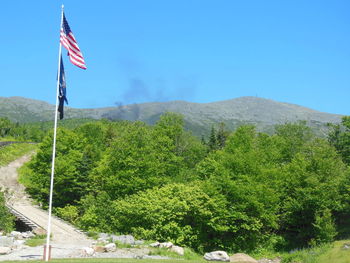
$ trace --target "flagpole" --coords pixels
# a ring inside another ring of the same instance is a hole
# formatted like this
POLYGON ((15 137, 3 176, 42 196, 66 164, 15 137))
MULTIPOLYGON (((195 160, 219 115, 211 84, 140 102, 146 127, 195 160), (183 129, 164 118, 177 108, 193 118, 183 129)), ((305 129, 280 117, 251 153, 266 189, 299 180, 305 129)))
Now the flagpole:
MULTIPOLYGON (((48 221, 47 232, 46 245, 45 262, 49 260, 50 249, 49 243, 50 245, 51 225, 52 203, 53 192, 54 174, 55 165, 56 145, 57 126, 58 112, 58 105, 59 101, 58 97, 59 95, 59 91, 60 71, 62 46, 61 41, 59 45, 58 66, 57 80, 56 95, 56 103, 55 112, 54 131, 53 146, 52 159, 52 163, 51 176, 50 185, 49 204, 49 208, 48 221)), ((61 12, 61 17, 60 30, 61 30, 63 22, 63 16, 64 6, 62 3, 61 12)))

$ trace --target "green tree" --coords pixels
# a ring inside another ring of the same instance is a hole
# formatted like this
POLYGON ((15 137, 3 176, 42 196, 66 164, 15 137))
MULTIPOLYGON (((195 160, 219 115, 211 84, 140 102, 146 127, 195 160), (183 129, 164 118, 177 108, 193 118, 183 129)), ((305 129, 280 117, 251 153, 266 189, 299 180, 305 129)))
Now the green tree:
POLYGON ((342 157, 343 161, 348 165, 350 164, 350 116, 344 116, 340 125, 331 125, 331 130, 328 136, 328 139, 331 144, 335 147, 342 157))
MULTIPOLYGON (((87 178, 86 174, 82 173, 83 167, 82 168, 85 146, 85 139, 78 135, 72 131, 61 128, 57 132, 57 138, 56 149, 54 190, 53 194, 54 206, 62 207, 68 204, 72 204, 81 198, 86 192, 87 178)), ((41 143, 37 154, 29 164, 29 168, 33 171, 29 174, 29 179, 31 183, 27 188, 29 193, 44 205, 46 205, 48 200, 49 188, 51 172, 52 150, 52 134, 50 134, 41 143)))
POLYGON ((315 239, 319 241, 323 240, 324 232, 318 232, 322 230, 316 227, 322 223, 329 222, 329 217, 326 212, 326 221, 320 221, 320 212, 329 210, 331 214, 342 209, 342 204, 341 185, 346 175, 346 168, 337 154, 334 149, 321 139, 317 139, 306 146, 303 150, 296 154, 292 161, 283 170, 285 174, 283 178, 281 205, 281 231, 289 241, 290 245, 298 247, 309 244, 315 239))
POLYGON ((11 129, 13 128, 13 124, 12 123, 8 118, 1 117, 0 120, 0 137, 4 137, 10 134, 11 129))
POLYGON ((226 129, 225 123, 221 122, 220 121, 216 137, 217 139, 218 148, 221 149, 225 146, 227 138, 228 138, 229 134, 229 133, 226 129))
POLYGON ((105 191, 114 199, 120 198, 124 196, 159 185, 169 182, 172 176, 178 174, 183 159, 175 154, 176 150, 173 140, 167 136, 162 136, 158 133, 154 133, 149 127, 142 123, 136 122, 128 127, 128 131, 117 136, 102 158, 97 167, 91 174, 95 189, 98 191, 105 191))
POLYGON ((177 151, 181 151, 181 138, 184 132, 183 127, 184 125, 183 116, 179 114, 168 112, 162 115, 161 114, 159 121, 157 122, 155 126, 155 130, 160 132, 161 134, 166 136, 170 138, 175 146, 175 150, 177 151))
POLYGON ((221 231, 211 238, 217 244, 221 243, 220 247, 231 251, 240 250, 250 251, 260 245, 266 244, 272 234, 278 227, 278 208, 279 198, 278 193, 274 188, 274 166, 270 159, 275 157, 274 144, 266 142, 270 137, 258 135, 253 126, 242 126, 235 131, 228 139, 224 148, 211 154, 197 166, 197 171, 201 178, 207 179, 204 184, 206 193, 212 197, 221 196, 225 199, 224 209, 226 213, 219 215, 221 224, 221 231), (269 155, 265 155, 264 152, 269 152, 269 155), (269 149, 265 149, 268 145, 269 149))
POLYGON ((317 244, 325 243, 329 243, 332 242, 337 234, 336 229, 335 223, 331 213, 330 209, 323 209, 325 210, 316 213, 315 218, 315 223, 313 223, 314 230, 315 232, 315 236, 313 240, 317 244))
POLYGON ((218 149, 218 145, 216 131, 214 127, 215 126, 212 126, 208 142, 208 146, 210 151, 213 151, 218 149))
POLYGON ((306 121, 300 121, 296 123, 288 123, 281 125, 275 125, 276 134, 280 140, 279 141, 279 147, 281 151, 282 155, 282 161, 286 162, 290 162, 295 154, 297 153, 304 147, 305 143, 312 141, 315 137, 310 127, 306 126, 306 121))
POLYGON ((114 210, 112 205, 112 201, 109 195, 105 192, 99 192, 96 196, 91 193, 83 197, 79 202, 79 216, 76 220, 76 224, 82 229, 93 232, 104 232, 111 233, 116 232, 116 228, 115 230, 112 223, 114 219, 117 215, 114 210))
POLYGON ((6 206, 5 205, 5 200, 4 193, 2 192, 0 192, 0 230, 6 232, 4 233, 8 233, 11 232, 14 228, 14 218, 9 212, 6 206))
POLYGON ((222 208, 220 199, 212 199, 201 189, 199 185, 169 184, 165 186, 153 188, 114 202, 113 206, 115 218, 112 222, 114 230, 123 233, 133 233, 139 238, 163 241, 170 241, 178 245, 188 246, 202 252, 221 245, 215 244, 215 240, 212 239, 222 226, 220 218, 225 212, 222 208))

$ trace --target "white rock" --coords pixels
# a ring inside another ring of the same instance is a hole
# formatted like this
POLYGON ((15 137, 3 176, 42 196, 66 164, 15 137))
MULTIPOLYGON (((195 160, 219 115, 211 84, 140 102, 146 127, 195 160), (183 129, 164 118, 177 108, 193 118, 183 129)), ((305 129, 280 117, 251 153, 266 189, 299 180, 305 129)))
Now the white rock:
POLYGON ((143 245, 144 243, 144 241, 142 240, 135 240, 134 246, 135 245, 143 245))
POLYGON ((112 241, 115 242, 119 242, 123 244, 128 244, 133 245, 135 242, 135 238, 133 236, 129 235, 122 235, 118 236, 114 235, 111 235, 112 241))
POLYGON ((112 252, 116 251, 116 244, 114 243, 110 243, 104 246, 104 247, 107 252, 112 252))
POLYGON ((9 247, 0 247, 0 255, 10 254, 9 253, 11 252, 11 248, 9 247))
POLYGON ((171 248, 173 245, 173 243, 169 242, 162 242, 164 243, 160 243, 159 246, 161 248, 171 248))
POLYGON ((204 258, 205 260, 212 261, 222 261, 229 262, 230 260, 229 256, 228 255, 225 251, 212 251, 214 252, 206 253, 205 252, 204 258))
POLYGON ((23 238, 30 238, 36 236, 30 231, 25 232, 21 233, 23 238))
POLYGON ((152 243, 148 246, 155 247, 159 247, 160 245, 160 243, 158 242, 154 242, 156 243, 152 243))
POLYGON ((81 255, 85 257, 93 256, 95 254, 95 250, 93 248, 89 247, 84 247, 83 249, 82 247, 81 255))
POLYGON ((15 237, 16 238, 22 237, 22 233, 17 231, 12 231, 10 234, 11 237, 15 237))
POLYGON ((0 236, 0 247, 9 247, 13 246, 14 238, 15 237, 0 236))
POLYGON ((184 248, 183 248, 179 246, 172 246, 170 249, 170 251, 174 252, 182 256, 184 255, 184 248))
POLYGON ((99 238, 96 240, 100 243, 104 243, 105 244, 109 243, 108 240, 107 240, 103 238, 99 238))
POLYGON ((100 239, 105 240, 111 237, 110 236, 110 235, 106 233, 99 233, 98 237, 99 235, 99 239, 102 238, 100 239))
POLYGON ((13 244, 14 249, 15 248, 19 248, 23 246, 25 242, 25 240, 15 240, 13 244))

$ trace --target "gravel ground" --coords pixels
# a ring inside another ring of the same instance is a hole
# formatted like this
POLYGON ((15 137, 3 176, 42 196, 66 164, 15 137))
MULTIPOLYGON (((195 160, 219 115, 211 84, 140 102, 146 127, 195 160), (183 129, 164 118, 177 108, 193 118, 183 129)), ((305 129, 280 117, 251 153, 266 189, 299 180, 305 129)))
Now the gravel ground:
MULTIPOLYGON (((118 249, 114 252, 104 253, 94 253, 96 254, 90 257, 95 258, 124 258, 163 259, 168 259, 170 258, 159 256, 148 256, 149 249, 145 248, 140 248, 136 249, 130 248, 132 249, 118 249)), ((23 246, 22 248, 14 250, 10 254, 6 255, 0 255, 0 261, 19 260, 38 260, 43 259, 43 246, 33 247, 23 246)), ((85 256, 83 256, 82 251, 83 246, 79 244, 72 244, 52 243, 51 257, 52 259, 65 258, 88 258, 85 256)))

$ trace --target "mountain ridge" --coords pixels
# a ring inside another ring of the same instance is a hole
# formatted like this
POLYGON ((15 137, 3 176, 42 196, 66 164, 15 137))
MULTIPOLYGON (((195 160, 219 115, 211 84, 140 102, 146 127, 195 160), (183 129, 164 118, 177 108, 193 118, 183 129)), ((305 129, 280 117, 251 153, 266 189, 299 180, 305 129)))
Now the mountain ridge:
MULTIPOLYGON (((65 107, 65 118, 88 118, 97 119, 106 118, 112 120, 128 120, 133 121, 138 120, 143 121, 149 124, 154 124, 164 112, 175 112, 184 115, 185 122, 188 129, 195 130, 196 135, 203 134, 208 134, 212 126, 220 122, 225 123, 229 129, 233 129, 242 124, 253 124, 257 126, 258 130, 271 132, 274 125, 289 122, 306 121, 308 125, 315 129, 319 129, 323 134, 327 129, 327 123, 339 123, 343 115, 322 112, 295 104, 276 101, 258 97, 246 96, 222 101, 203 103, 188 102, 183 100, 163 102, 149 102, 145 103, 124 105, 113 107, 77 109, 77 108, 65 107)), ((7 117, 13 121, 20 122, 27 122, 48 121, 53 120, 54 105, 38 100, 15 96, 16 97, 0 97, 0 117, 7 117)))

